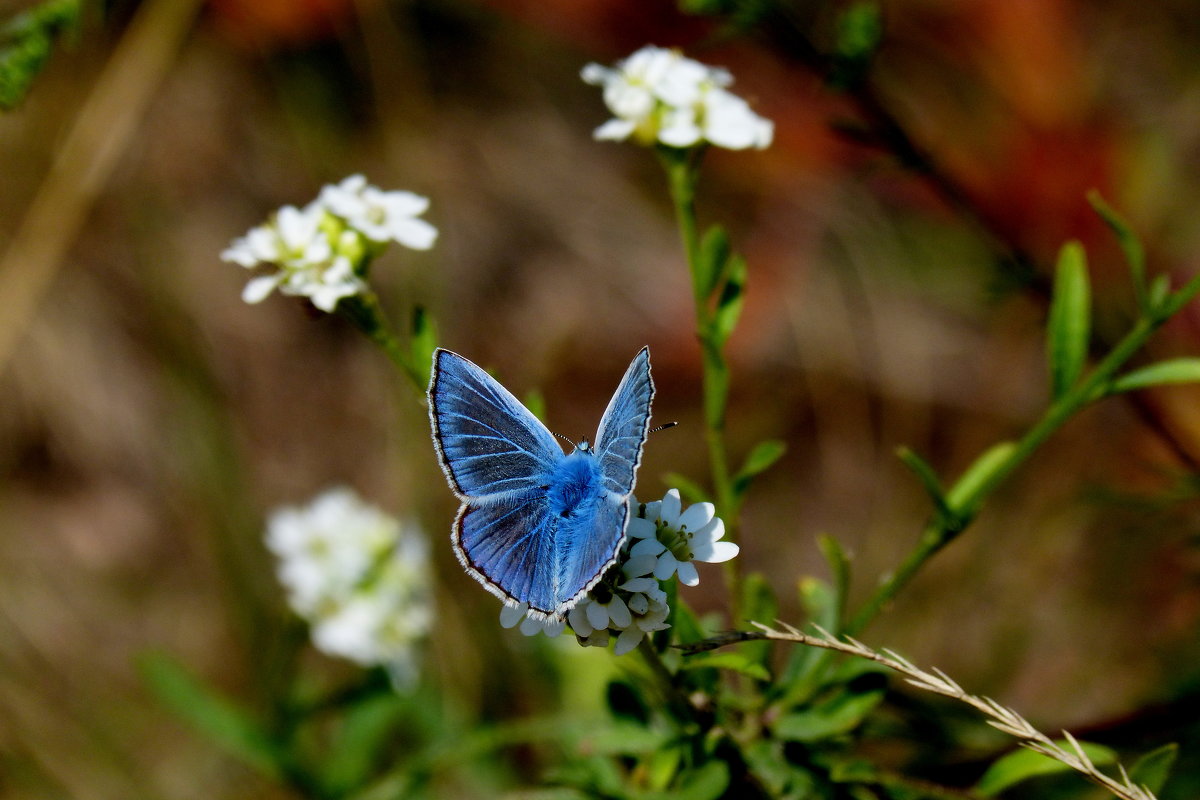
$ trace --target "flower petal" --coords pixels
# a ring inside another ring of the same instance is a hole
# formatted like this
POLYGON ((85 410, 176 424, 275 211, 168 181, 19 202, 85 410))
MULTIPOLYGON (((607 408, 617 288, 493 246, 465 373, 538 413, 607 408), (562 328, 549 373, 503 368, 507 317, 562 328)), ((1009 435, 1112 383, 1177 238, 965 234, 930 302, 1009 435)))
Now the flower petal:
POLYGON ((678 563, 677 571, 680 582, 688 586, 696 586, 699 582, 699 576, 695 566, 689 561, 678 563))
POLYGON ((678 524, 679 529, 685 528, 689 531, 696 531, 701 529, 713 519, 715 512, 715 507, 712 503, 702 502, 694 504, 681 514, 678 524))
POLYGON ((577 636, 586 637, 593 633, 594 629, 587 617, 586 608, 589 602, 585 599, 571 609, 568 613, 568 621, 572 629, 577 636))
POLYGON ((635 557, 646 555, 652 555, 656 556, 667 549, 657 538, 649 538, 638 541, 630 550, 630 556, 635 557))
POLYGON ((624 601, 618 596, 614 596, 608 607, 608 613, 612 624, 619 628, 628 628, 632 623, 632 618, 629 610, 624 601))
POLYGON ((693 554, 695 559, 709 563, 719 563, 730 560, 738 555, 740 551, 740 546, 732 542, 718 541, 710 545, 694 549, 693 554))
POLYGON ((525 618, 529 606, 526 602, 516 606, 508 605, 502 605, 500 612, 500 623, 502 627, 507 629, 515 626, 525 618))
POLYGON ((653 572, 654 576, 660 580, 665 580, 671 577, 675 572, 679 563, 669 550, 660 555, 653 572))
POLYGON ((617 640, 614 650, 615 655, 623 655, 635 649, 645 636, 643 629, 637 626, 630 626, 622 631, 617 640))
POLYGON ((585 611, 586 616, 588 621, 595 630, 605 630, 608 626, 609 614, 607 608, 599 603, 594 601, 589 603, 585 611))
POLYGON ((658 557, 656 553, 653 555, 641 555, 632 557, 626 561, 622 568, 623 574, 628 578, 634 578, 644 576, 650 574, 657 564, 658 557))
POLYGON ((244 288, 242 294, 242 300, 249 304, 257 304, 266 298, 278 285, 280 281, 279 275, 257 277, 248 282, 244 288))
POLYGON ((656 526, 652 521, 638 517, 630 518, 626 531, 629 537, 637 539, 644 539, 656 536, 656 526))

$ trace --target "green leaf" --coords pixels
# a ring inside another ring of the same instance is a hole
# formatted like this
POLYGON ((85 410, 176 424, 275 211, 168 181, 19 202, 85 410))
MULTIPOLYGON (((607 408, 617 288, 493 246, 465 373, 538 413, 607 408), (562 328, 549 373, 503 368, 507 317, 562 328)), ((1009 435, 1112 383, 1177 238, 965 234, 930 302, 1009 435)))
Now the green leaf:
POLYGON ((678 489, 682 498, 691 503, 710 501, 709 495, 700 484, 685 476, 680 473, 671 472, 665 474, 662 479, 667 486, 678 489))
POLYGON ((1159 274, 1151 281, 1148 292, 1148 298, 1147 302, 1152 309, 1159 309, 1166 301, 1170 293, 1170 280, 1168 276, 1164 274, 1159 274))
POLYGON ((394 694, 389 692, 358 703, 347 710, 335 736, 331 737, 328 752, 320 762, 326 785, 339 795, 359 787, 372 776, 372 770, 383 748, 392 742, 403 708, 400 699, 394 694))
POLYGON ((786 453, 787 447, 782 440, 766 440, 755 445, 747 456, 742 466, 735 475, 733 481, 733 487, 736 494, 740 495, 744 493, 754 478, 768 469, 786 453))
POLYGON ((723 344, 730 336, 735 329, 744 304, 744 295, 748 272, 746 261, 739 255, 731 255, 727 262, 725 278, 717 302, 713 318, 713 332, 716 342, 723 344))
POLYGON ((1200 358, 1189 357, 1163 361, 1140 368, 1113 379, 1107 390, 1109 394, 1142 389, 1159 385, 1200 382, 1200 358))
POLYGON ((773 729, 776 736, 786 740, 804 742, 817 742, 847 733, 858 727, 864 719, 882 700, 886 690, 885 686, 876 681, 866 682, 869 688, 857 689, 847 686, 833 696, 809 708, 783 715, 775 722, 773 729))
POLYGON ((680 746, 662 748, 654 753, 642 763, 646 770, 648 786, 653 790, 661 792, 669 786, 678 773, 683 757, 683 753, 680 746))
POLYGON ((850 579, 850 567, 849 558, 837 540, 825 534, 820 534, 817 539, 818 546, 830 567, 833 579, 832 591, 834 611, 831 626, 825 626, 827 630, 836 634, 841 628, 841 623, 848 595, 850 579))
POLYGON ((64 33, 77 27, 80 9, 80 0, 48 0, 10 19, 0 30, 0 109, 12 110, 24 99, 33 81, 40 72, 48 59, 54 42, 64 33))
POLYGON ((974 514, 976 505, 981 501, 984 494, 1016 449, 1016 443, 1009 441, 1005 441, 992 446, 977 458, 967 469, 946 495, 946 501, 952 512, 959 517, 968 518, 974 514))
POLYGON ((731 251, 728 235, 721 226, 713 226, 704 235, 700 243, 697 258, 697 290, 700 297, 709 298, 723 277, 731 255, 731 251))
POLYGON ((416 306, 413 311, 410 345, 410 352, 413 366, 418 376, 424 380, 424 385, 428 386, 432 368, 433 354, 437 346, 437 331, 433 317, 422 306, 416 306))
POLYGON ((713 760, 696 770, 681 776, 680 785, 674 791, 652 796, 656 800, 718 800, 725 796, 730 782, 729 768, 724 761, 713 760))
POLYGON ((1084 249, 1078 241, 1069 241, 1060 251, 1047 329, 1047 353, 1053 398, 1058 399, 1077 382, 1085 364, 1090 334, 1090 286, 1084 249))
POLYGON ((1144 249, 1139 239, 1133 232, 1127 221, 1103 199, 1099 192, 1093 190, 1087 193, 1087 198, 1092 207, 1114 233, 1124 254, 1131 273, 1131 277, 1139 307, 1145 313, 1149 313, 1157 304, 1147 291, 1145 259, 1144 249))
MULTIPOLYGON (((1061 762, 1040 753, 1026 749, 1019 749, 995 761, 988 769, 975 786, 975 791, 985 797, 994 796, 1007 789, 1032 777, 1067 771, 1072 769, 1061 762)), ((1103 746, 1085 742, 1079 742, 1080 746, 1092 761, 1099 766, 1115 763, 1116 757, 1112 750, 1103 746)), ((1058 740, 1058 744, 1063 745, 1070 753, 1072 746, 1064 740, 1058 740)))
POLYGON ((1178 743, 1168 743, 1144 755, 1134 762, 1129 772, 1129 777, 1134 785, 1145 787, 1155 794, 1159 793, 1164 787, 1177 758, 1179 747, 1178 743))
POLYGON ((948 521, 953 519, 955 515, 947 502, 944 489, 938 476, 932 466, 922 458, 914 451, 905 446, 901 446, 895 451, 898 457, 917 477, 933 503, 938 514, 944 519, 948 521))
POLYGON ((687 671, 712 668, 734 671, 762 681, 770 681, 770 673, 758 660, 744 653, 727 651, 710 651, 700 653, 684 658, 680 664, 680 671, 687 671))
POLYGON ((883 38, 883 27, 882 14, 878 3, 871 0, 862 0, 850 4, 838 18, 833 67, 828 79, 829 83, 836 88, 846 88, 860 82, 865 76, 883 38))
MULTIPOLYGON (((757 621, 767 624, 772 624, 779 614, 778 601, 770 584, 762 574, 755 572, 745 576, 741 588, 741 615, 743 619, 757 621)), ((773 645, 769 640, 744 643, 738 647, 737 652, 743 654, 762 667, 766 671, 773 645)))
POLYGON ((588 752, 605 755, 635 755, 654 752, 665 746, 674 734, 668 730, 659 730, 635 724, 620 723, 595 731, 585 738, 582 745, 588 752))
POLYGON ((138 668, 143 680, 165 705, 181 718, 224 750, 264 773, 278 778, 281 753, 278 747, 250 713, 199 680, 174 658, 164 653, 146 653, 138 659, 138 668))

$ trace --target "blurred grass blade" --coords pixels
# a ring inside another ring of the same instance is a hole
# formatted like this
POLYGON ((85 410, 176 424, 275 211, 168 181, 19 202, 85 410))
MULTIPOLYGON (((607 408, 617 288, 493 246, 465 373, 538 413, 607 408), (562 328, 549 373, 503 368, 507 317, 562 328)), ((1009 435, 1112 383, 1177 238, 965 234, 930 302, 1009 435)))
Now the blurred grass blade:
POLYGON ((1144 755, 1135 762, 1129 771, 1130 780, 1134 785, 1147 787, 1152 793, 1159 793, 1164 787, 1178 756, 1179 747, 1178 743, 1168 743, 1144 755))
MULTIPOLYGON (((992 797, 1032 777, 1070 771, 1071 767, 1059 761, 1032 750, 1020 749, 1000 758, 989 767, 974 788, 975 793, 984 797, 992 797)), ((1115 753, 1110 749, 1100 745, 1079 741, 1080 746, 1089 758, 1098 766, 1110 765, 1116 762, 1115 753)), ((1058 740, 1058 744, 1067 747, 1069 752, 1071 746, 1064 740, 1058 740)))
POLYGON ((1200 382, 1200 358, 1189 357, 1163 361, 1134 370, 1113 380, 1108 389, 1109 394, 1131 391, 1162 385, 1200 382))
POLYGON ((389 691, 358 703, 346 710, 338 724, 337 735, 331 738, 328 750, 320 762, 325 785, 339 796, 364 785, 372 776, 372 772, 382 752, 395 738, 403 709, 402 699, 389 691))
POLYGON ((269 735, 262 729, 251 714, 197 679, 187 668, 171 656, 161 653, 148 653, 139 658, 138 667, 144 681, 167 707, 197 730, 228 752, 262 772, 278 778, 281 754, 269 735))
POLYGON ((739 495, 744 493, 754 478, 768 469, 786 453, 787 448, 785 443, 780 440, 766 440, 755 445, 747 456, 742 466, 734 477, 734 492, 739 495))
POLYGON ((1144 249, 1140 241, 1124 218, 1104 200, 1097 190, 1093 190, 1087 193, 1088 202, 1114 233, 1123 252, 1129 267, 1138 304, 1143 313, 1149 313, 1154 304, 1152 298, 1148 295, 1144 249))
POLYGON ((0 28, 0 109, 11 111, 25 98, 34 80, 46 64, 55 41, 78 25, 80 0, 49 0, 15 16, 0 28))
POLYGON ((835 696, 809 708, 783 715, 775 722, 773 729, 776 736, 784 740, 803 742, 817 742, 846 733, 856 728, 871 711, 881 702, 885 693, 885 683, 870 682, 869 687, 859 690, 848 684, 835 696))
POLYGON ((1069 241, 1060 250, 1047 331, 1047 355, 1052 387, 1052 397, 1057 400, 1076 383, 1084 367, 1090 334, 1090 286, 1084 249, 1078 241, 1069 241))

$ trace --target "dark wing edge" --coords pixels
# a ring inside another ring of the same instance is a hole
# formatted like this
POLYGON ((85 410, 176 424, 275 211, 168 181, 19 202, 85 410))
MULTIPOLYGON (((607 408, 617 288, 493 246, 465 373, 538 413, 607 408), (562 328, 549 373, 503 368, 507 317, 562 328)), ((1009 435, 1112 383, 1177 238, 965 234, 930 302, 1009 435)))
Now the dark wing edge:
POLYGON ((645 443, 650 427, 652 401, 656 392, 650 369, 649 346, 644 346, 634 357, 604 412, 596 435, 596 455, 600 463, 602 476, 606 482, 614 477, 605 468, 606 459, 611 456, 629 462, 628 488, 620 483, 616 488, 605 485, 610 491, 627 497, 633 493, 636 483, 636 475, 641 463, 645 443), (609 453, 615 444, 628 436, 630 432, 623 432, 612 439, 610 428, 616 421, 611 419, 612 414, 619 412, 617 406, 636 381, 644 377, 646 384, 646 394, 637 445, 631 458, 609 453))
POLYGON ((513 404, 515 409, 522 410, 537 427, 527 426, 534 434, 544 433, 543 440, 540 444, 561 457, 562 452, 552 434, 501 384, 468 359, 453 351, 438 347, 434 352, 429 386, 427 390, 427 403, 433 441, 439 465, 447 480, 453 493, 463 502, 488 495, 472 495, 467 492, 454 474, 443 444, 443 433, 438 418, 438 405, 437 398, 442 368, 442 358, 451 357, 463 362, 469 373, 472 368, 480 373, 478 377, 501 401, 513 404))

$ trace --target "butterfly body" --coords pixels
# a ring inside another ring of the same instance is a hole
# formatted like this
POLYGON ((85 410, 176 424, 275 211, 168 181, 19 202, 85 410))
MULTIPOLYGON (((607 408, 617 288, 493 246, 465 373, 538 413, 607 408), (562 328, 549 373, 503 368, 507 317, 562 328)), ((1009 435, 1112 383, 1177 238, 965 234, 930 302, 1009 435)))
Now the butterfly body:
POLYGON ((469 360, 444 349, 436 351, 429 393, 431 425, 438 457, 452 489, 463 500, 451 534, 455 551, 466 570, 490 591, 512 606, 527 603, 533 616, 560 618, 592 588, 615 561, 624 539, 635 475, 648 428, 653 391, 647 349, 643 348, 628 368, 601 421, 594 448, 585 440, 567 455, 550 432, 501 385, 469 360))

